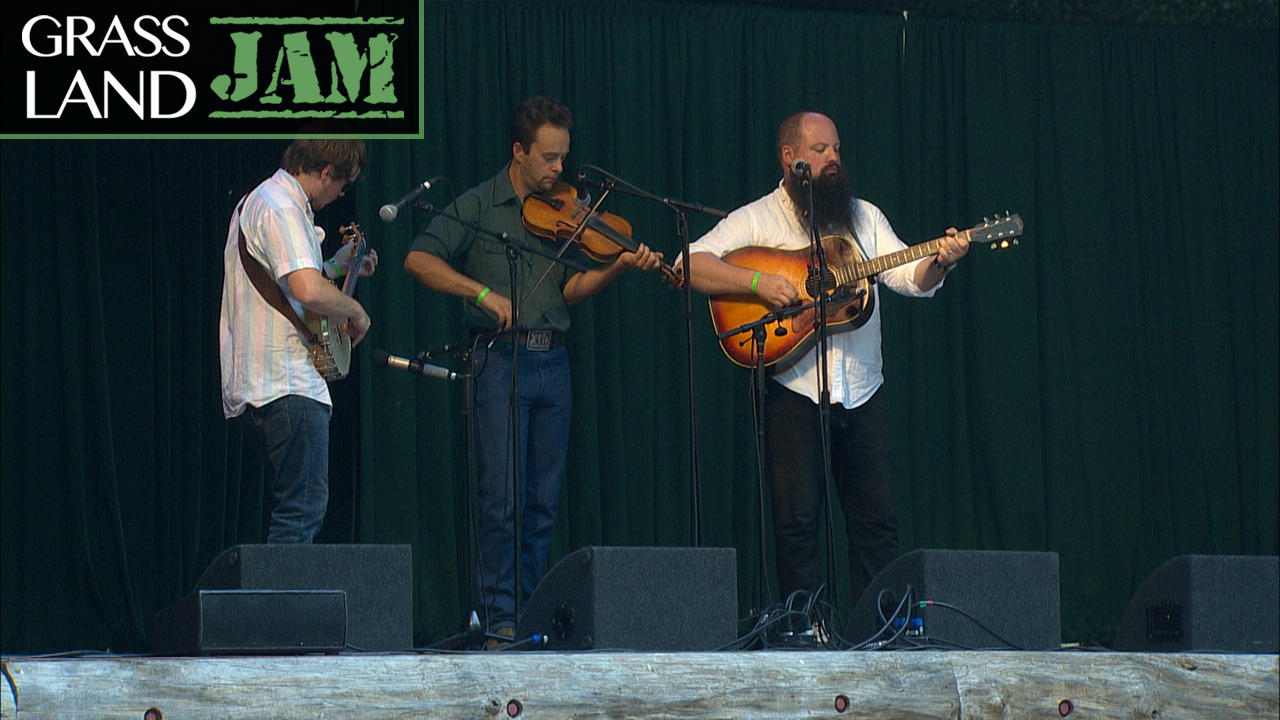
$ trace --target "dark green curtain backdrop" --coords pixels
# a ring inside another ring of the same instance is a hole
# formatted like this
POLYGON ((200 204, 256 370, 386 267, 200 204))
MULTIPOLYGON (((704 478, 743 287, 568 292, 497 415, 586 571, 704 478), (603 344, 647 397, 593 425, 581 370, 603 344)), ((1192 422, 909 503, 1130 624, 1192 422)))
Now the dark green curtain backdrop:
MULTIPOLYGON (((818 109, 836 119, 859 193, 881 207, 904 239, 917 243, 1007 209, 1021 214, 1028 231, 1020 246, 1004 253, 977 247, 933 301, 881 296, 903 548, 1048 550, 1060 553, 1063 641, 1107 641, 1136 586, 1158 565, 1177 554, 1277 554, 1278 166, 1277 38, 1274 32, 1149 29, 927 20, 701 4, 556 2, 426 3, 426 135, 422 141, 372 141, 372 165, 348 197, 319 214, 332 239, 342 222, 360 220, 383 263, 360 293, 375 322, 350 378, 334 386, 333 500, 321 541, 413 544, 416 642, 425 644, 456 631, 471 606, 467 567, 467 466, 460 386, 369 366, 369 348, 407 356, 460 339, 458 303, 421 289, 399 268, 412 237, 430 218, 407 212, 392 226, 378 223, 375 209, 428 177, 444 174, 459 192, 497 172, 509 156, 504 122, 526 95, 551 94, 571 105, 577 117, 568 174, 590 162, 654 193, 730 210, 773 189, 779 176, 772 145, 778 121, 796 109, 818 109)), ((276 167, 284 141, 4 141, 0 146, 3 212, 3 652, 149 649, 151 614, 189 591, 209 561, 226 546, 263 540, 266 505, 261 463, 241 425, 221 419, 216 339, 226 221, 237 198, 276 167)), ((552 561, 583 545, 692 545, 690 423, 683 297, 652 274, 630 274, 576 310, 571 338, 576 402, 571 455, 552 561)), ((761 604, 758 502, 748 374, 727 362, 714 339, 703 298, 694 298, 694 352, 705 543, 738 548, 741 612, 761 604)), ((637 238, 673 256, 678 247, 674 214, 659 204, 615 194, 605 208, 631 221, 637 238)), ((833 594, 846 614, 854 602, 842 581, 833 594)), ((694 239, 711 227, 711 217, 689 217, 694 239)), ((444 206, 450 192, 439 188, 428 199, 444 206)))

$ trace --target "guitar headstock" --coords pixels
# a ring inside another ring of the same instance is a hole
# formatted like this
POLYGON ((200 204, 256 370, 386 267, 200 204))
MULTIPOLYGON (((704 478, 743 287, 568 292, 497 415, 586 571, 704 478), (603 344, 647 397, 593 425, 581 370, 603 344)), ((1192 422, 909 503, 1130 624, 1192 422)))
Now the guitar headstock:
POLYGON ((993 218, 984 218, 984 222, 966 231, 969 235, 970 243, 990 243, 992 249, 1005 249, 1018 243, 1017 238, 1023 234, 1023 222, 1018 214, 1013 214, 1006 211, 1005 217, 997 216, 993 218))

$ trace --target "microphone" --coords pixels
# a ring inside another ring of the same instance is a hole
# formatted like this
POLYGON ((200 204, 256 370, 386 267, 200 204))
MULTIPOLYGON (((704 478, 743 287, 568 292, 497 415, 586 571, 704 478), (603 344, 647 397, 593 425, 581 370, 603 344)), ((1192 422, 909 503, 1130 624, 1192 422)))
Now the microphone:
POLYGON ((441 177, 433 177, 407 193, 394 203, 383 205, 379 211, 379 215, 383 222, 390 223, 396 219, 401 208, 412 203, 435 183, 445 179, 441 177))
POLYGON ((581 208, 591 207, 592 202, 592 198, 586 187, 585 181, 587 172, 586 167, 579 168, 577 176, 578 181, 577 194, 575 200, 576 205, 581 208))
POLYGON ((810 175, 811 169, 808 162, 800 158, 796 158, 790 165, 791 172, 795 175, 801 177, 806 177, 810 175))
POLYGON ((452 380, 459 379, 459 374, 445 368, 425 363, 415 359, 413 360, 388 354, 385 350, 375 349, 370 356, 374 365, 381 367, 386 367, 404 370, 411 373, 439 379, 452 380))

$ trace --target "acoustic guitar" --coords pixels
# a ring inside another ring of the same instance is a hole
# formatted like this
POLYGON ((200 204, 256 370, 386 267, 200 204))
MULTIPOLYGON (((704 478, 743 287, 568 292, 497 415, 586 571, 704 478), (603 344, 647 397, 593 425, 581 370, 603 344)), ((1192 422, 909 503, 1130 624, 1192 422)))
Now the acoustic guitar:
MULTIPOLYGON (((781 275, 791 281, 798 290, 801 306, 813 304, 822 292, 830 297, 826 317, 828 325, 852 324, 852 329, 860 328, 870 317, 875 306, 871 285, 877 273, 939 253, 939 241, 933 240, 869 260, 863 259, 855 244, 842 236, 826 236, 822 240, 830 275, 820 283, 816 269, 810 270, 810 249, 789 251, 757 246, 740 248, 721 257, 727 263, 751 270, 781 275)), ((771 316, 781 316, 769 323, 769 335, 764 347, 764 365, 769 366, 812 346, 816 305, 794 314, 777 313, 754 293, 714 295, 709 301, 713 325, 718 335, 771 316)), ((972 244, 991 243, 993 247, 1007 247, 1023 234, 1023 222, 1017 214, 1007 214, 961 232, 972 244)), ((754 367, 756 358, 750 330, 719 338, 722 348, 731 361, 743 367, 754 367)))
MULTIPOLYGON (((305 319, 307 327, 314 333, 316 341, 310 345, 311 359, 317 370, 326 381, 330 382, 345 378, 349 372, 351 357, 351 338, 342 328, 349 318, 323 316, 308 312, 305 319)), ((356 286, 368 247, 357 224, 353 223, 340 227, 345 243, 357 243, 352 253, 350 268, 342 289, 343 293, 349 297, 354 297, 356 286)))

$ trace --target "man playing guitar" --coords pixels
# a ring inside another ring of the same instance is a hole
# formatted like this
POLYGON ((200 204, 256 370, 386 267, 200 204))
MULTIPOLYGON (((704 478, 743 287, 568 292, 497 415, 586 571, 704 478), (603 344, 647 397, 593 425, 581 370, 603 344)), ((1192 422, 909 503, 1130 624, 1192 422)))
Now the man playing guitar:
MULTIPOLYGON (((734 264, 734 252, 752 248, 808 252, 813 234, 829 237, 824 241, 830 266, 880 257, 907 249, 877 207, 854 196, 840 156, 840 139, 833 120, 819 113, 801 112, 788 117, 779 128, 776 153, 785 177, 773 192, 733 212, 691 247, 688 279, 699 292, 716 297, 757 298, 767 308, 785 308, 820 293, 819 287, 800 287, 780 270, 734 264), (807 181, 813 185, 813 218, 809 217, 807 181)), ((893 500, 888 412, 880 387, 883 383, 879 310, 874 302, 877 284, 909 296, 931 296, 968 248, 968 236, 952 228, 932 243, 937 252, 880 272, 859 297, 843 300, 846 306, 870 307, 867 316, 855 322, 846 317, 830 320, 828 351, 832 475, 846 522, 854 599, 859 597, 875 575, 897 556, 897 531, 893 500)), ((815 592, 822 583, 819 547, 825 473, 817 409, 820 388, 817 352, 811 344, 776 365, 765 397, 766 473, 771 489, 778 584, 782 598, 797 590, 815 592)))

